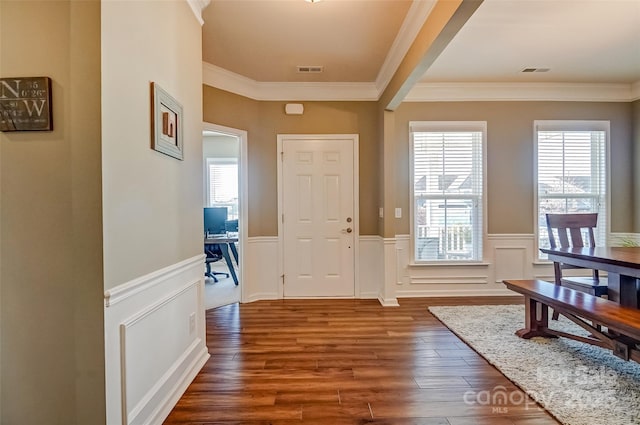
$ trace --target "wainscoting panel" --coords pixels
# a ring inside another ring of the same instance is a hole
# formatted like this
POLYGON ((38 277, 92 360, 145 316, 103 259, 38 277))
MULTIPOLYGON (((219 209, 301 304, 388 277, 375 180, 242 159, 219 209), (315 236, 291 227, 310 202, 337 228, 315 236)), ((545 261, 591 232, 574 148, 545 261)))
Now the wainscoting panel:
POLYGON ((538 275, 553 275, 552 265, 545 263, 536 263, 534 257, 534 237, 530 234, 498 234, 486 236, 484 243, 484 259, 478 263, 453 263, 421 265, 412 264, 409 235, 397 235, 395 239, 397 268, 394 278, 386 281, 385 286, 394 285, 396 298, 411 297, 478 296, 503 296, 514 295, 502 285, 502 279, 515 279, 532 278, 538 275))
POLYGON ((282 298, 282 280, 279 274, 279 241, 278 237, 251 237, 247 239, 247 248, 245 252, 245 257, 247 262, 244 268, 246 275, 243 280, 244 287, 243 296, 243 302, 250 302, 259 300, 274 299, 282 298))
POLYGON ((506 279, 524 279, 526 275, 526 262, 527 248, 523 246, 524 247, 495 247, 494 253, 495 263, 495 282, 500 283, 506 279))
POLYGON ((360 291, 359 298, 368 299, 377 299, 381 291, 384 279, 383 276, 384 271, 382 266, 383 248, 383 239, 379 236, 370 236, 366 235, 359 238, 359 269, 360 291))
POLYGON ((105 333, 106 355, 107 423, 127 425, 142 424, 160 424, 164 419, 209 357, 205 341, 205 324, 203 294, 203 254, 110 289, 105 292, 105 333))

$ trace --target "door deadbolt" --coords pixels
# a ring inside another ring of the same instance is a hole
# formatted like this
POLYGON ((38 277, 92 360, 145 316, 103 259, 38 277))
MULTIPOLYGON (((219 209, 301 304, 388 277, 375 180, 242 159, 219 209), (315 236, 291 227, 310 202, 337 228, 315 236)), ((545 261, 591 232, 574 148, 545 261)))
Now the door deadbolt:
POLYGON ((352 218, 350 217, 349 217, 345 220, 349 223, 352 222, 352 218))

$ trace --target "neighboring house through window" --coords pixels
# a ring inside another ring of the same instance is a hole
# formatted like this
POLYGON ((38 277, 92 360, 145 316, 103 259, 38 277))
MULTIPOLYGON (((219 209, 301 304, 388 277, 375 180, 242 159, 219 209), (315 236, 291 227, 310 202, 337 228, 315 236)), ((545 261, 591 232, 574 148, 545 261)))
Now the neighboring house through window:
POLYGON ((482 243, 484 231, 484 149, 486 137, 486 122, 410 122, 411 148, 411 166, 412 180, 411 185, 413 258, 416 263, 444 261, 482 261, 482 243))
MULTIPOLYGON (((595 235, 597 245, 605 245, 608 225, 608 168, 607 159, 609 132, 609 121, 535 121, 537 194, 536 217, 538 237, 538 248, 549 247, 545 213, 598 213, 598 224, 595 235)), ((545 255, 536 250, 539 258, 544 259, 545 255)))

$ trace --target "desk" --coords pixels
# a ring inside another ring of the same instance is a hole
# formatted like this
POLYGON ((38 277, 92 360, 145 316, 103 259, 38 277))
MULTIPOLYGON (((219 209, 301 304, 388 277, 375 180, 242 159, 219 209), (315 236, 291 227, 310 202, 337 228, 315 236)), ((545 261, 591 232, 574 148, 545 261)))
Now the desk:
POLYGON ((608 298, 626 307, 640 308, 638 279, 640 279, 640 247, 596 247, 594 248, 540 248, 542 252, 547 254, 551 261, 605 271, 608 273, 608 298))
POLYGON ((229 254, 229 248, 237 264, 239 264, 239 259, 237 249, 235 244, 239 241, 237 236, 213 235, 213 236, 205 237, 204 242, 205 250, 207 246, 218 246, 220 249, 228 267, 230 273, 234 281, 235 285, 238 285, 238 280, 233 263, 229 254))

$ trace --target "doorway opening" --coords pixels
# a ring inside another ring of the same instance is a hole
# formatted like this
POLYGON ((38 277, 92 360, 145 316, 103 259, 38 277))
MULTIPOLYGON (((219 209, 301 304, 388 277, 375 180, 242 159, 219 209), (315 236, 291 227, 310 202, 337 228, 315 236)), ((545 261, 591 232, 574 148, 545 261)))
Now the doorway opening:
POLYGON ((206 227, 212 227, 211 221, 207 223, 207 217, 217 217, 221 223, 215 223, 216 230, 205 228, 209 236, 205 235, 205 250, 208 266, 205 280, 204 297, 205 309, 212 308, 243 301, 244 283, 243 279, 244 249, 246 238, 246 215, 245 210, 246 178, 243 177, 246 172, 244 156, 246 149, 246 132, 205 122, 203 132, 203 151, 204 183, 203 204, 206 227), (209 244, 214 240, 220 243, 209 244))

